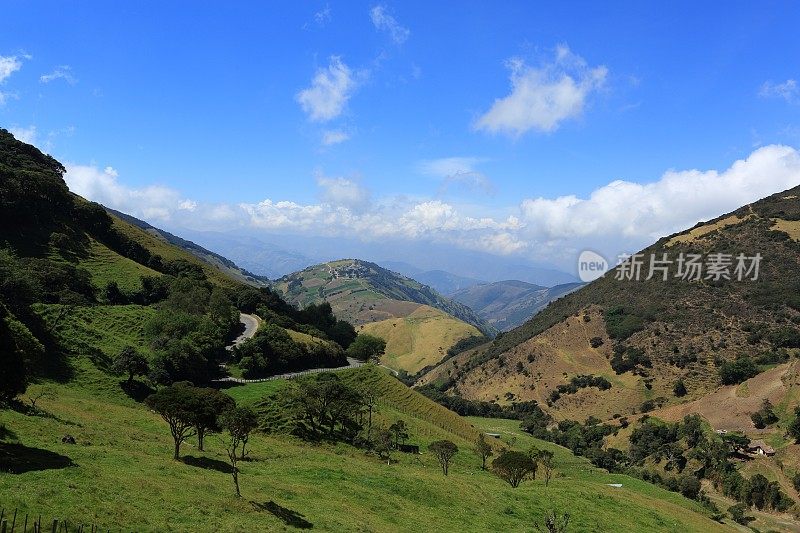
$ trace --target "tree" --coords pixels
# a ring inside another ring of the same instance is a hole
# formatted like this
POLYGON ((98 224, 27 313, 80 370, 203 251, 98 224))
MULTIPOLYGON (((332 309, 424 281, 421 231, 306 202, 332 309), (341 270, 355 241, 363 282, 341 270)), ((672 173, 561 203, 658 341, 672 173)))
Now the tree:
POLYGON ((800 406, 795 409, 795 418, 790 424, 787 429, 788 434, 798 443, 800 443, 800 406))
POLYGON ((148 397, 145 401, 146 405, 161 416, 164 421, 168 423, 174 442, 174 459, 178 460, 180 456, 180 446, 188 438, 194 434, 194 414, 192 410, 195 406, 196 391, 194 387, 185 382, 179 382, 167 387, 162 388, 148 397))
POLYGON ((14 317, 4 305, 0 303, 0 403, 13 400, 16 396, 25 392, 29 382, 32 362, 41 359, 44 354, 44 347, 25 325, 14 317))
POLYGON ((191 418, 198 440, 198 449, 204 452, 204 437, 209 432, 220 430, 219 423, 219 418, 223 412, 235 406, 233 398, 213 388, 194 388, 191 409, 191 418))
POLYGON ((758 429, 762 429, 778 421, 779 420, 775 413, 774 414, 773 406, 768 399, 764 399, 761 408, 757 411, 751 414, 751 419, 754 425, 758 429))
POLYGON ((565 513, 560 516, 553 510, 548 510, 545 515, 542 526, 535 524, 535 528, 537 531, 549 533, 565 533, 567 530, 570 518, 570 513, 565 513))
POLYGON ((737 359, 731 362, 726 362, 721 365, 718 370, 721 381, 723 385, 738 384, 758 374, 759 372, 758 368, 751 358, 744 356, 737 359))
POLYGON ((108 303, 114 305, 119 304, 123 304, 127 303, 127 298, 122 292, 119 287, 116 281, 109 281, 106 286, 103 292, 105 298, 108 303))
POLYGON ((362 333, 357 336, 347 349, 347 356, 363 361, 377 360, 385 353, 386 341, 378 337, 362 333))
POLYGON ((526 477, 534 471, 535 466, 535 462, 528 454, 517 451, 503 451, 492 463, 492 468, 499 477, 507 482, 512 488, 516 488, 526 477))
POLYGON ((540 450, 536 446, 532 446, 528 449, 527 454, 533 463, 533 468, 531 472, 531 477, 535 481, 539 465, 538 456, 539 458, 540 450))
POLYGON ((389 427, 389 431, 393 438, 394 449, 398 449, 401 442, 404 443, 409 437, 408 428, 406 424, 403 420, 398 420, 389 427))
POLYGON ((362 400, 362 404, 368 415, 366 441, 369 446, 371 443, 372 430, 373 420, 373 415, 377 409, 377 403, 380 395, 372 388, 368 386, 365 386, 360 389, 360 393, 362 400))
POLYGON ((334 373, 322 373, 311 379, 300 381, 298 387, 292 392, 292 400, 297 409, 297 416, 298 422, 305 424, 310 431, 319 437, 326 430, 328 438, 332 438, 337 427, 348 436, 352 436, 358 429, 357 417, 362 405, 362 399, 359 392, 345 383, 334 373))
POLYGON ((696 499, 700 491, 701 485, 699 479, 693 475, 689 474, 681 476, 679 483, 679 490, 682 495, 690 499, 696 499))
POLYGON ((687 390, 684 383, 682 379, 679 379, 674 385, 673 392, 676 397, 682 397, 687 394, 687 390))
POLYGON ((553 461, 554 455, 552 451, 546 450, 541 450, 537 458, 537 463, 541 465, 544 470, 545 480, 545 485, 548 486, 552 476, 554 468, 553 461))
POLYGON ((29 392, 27 396, 32 410, 37 412, 37 402, 41 399, 46 399, 51 400, 57 398, 55 393, 52 389, 45 387, 41 387, 38 392, 33 394, 29 392))
POLYGON ((251 433, 257 426, 257 418, 255 412, 251 409, 247 407, 238 407, 234 406, 227 409, 220 417, 220 425, 228 432, 228 438, 222 438, 231 466, 231 473, 235 489, 236 496, 241 497, 239 481, 239 476, 238 461, 245 458, 245 447, 251 433), (238 450, 241 444, 241 451, 238 450))
POLYGON ((493 455, 493 450, 490 444, 486 441, 484 433, 481 433, 476 443, 475 450, 476 454, 481 457, 482 463, 481 469, 486 470, 486 462, 489 457, 493 455))
POLYGON ((111 369, 114 374, 128 374, 127 386, 130 387, 135 375, 146 375, 149 371, 149 365, 147 359, 142 355, 132 346, 125 346, 114 360, 111 369))
POLYGON ((374 450, 380 458, 384 458, 387 460, 387 464, 391 464, 391 452, 393 448, 393 437, 390 431, 386 429, 380 429, 377 433, 376 439, 374 445, 374 450))
POLYGON ((458 451, 458 447, 452 442, 448 440, 441 440, 433 442, 429 445, 429 449, 436 457, 441 466, 444 475, 447 476, 451 459, 458 451))

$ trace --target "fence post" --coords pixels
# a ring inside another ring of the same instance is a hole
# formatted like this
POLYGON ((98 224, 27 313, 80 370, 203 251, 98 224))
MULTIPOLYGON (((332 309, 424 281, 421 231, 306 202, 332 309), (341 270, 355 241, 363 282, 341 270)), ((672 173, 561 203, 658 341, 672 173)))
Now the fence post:
POLYGON ((15 526, 17 513, 17 509, 15 509, 11 527, 11 532, 13 533, 15 526))
POLYGON ((3 519, 1 520, 0 521, 0 533, 7 533, 7 519, 3 519))
POLYGON ((59 524, 59 520, 57 519, 53 519, 52 528, 52 533, 57 533, 59 524))

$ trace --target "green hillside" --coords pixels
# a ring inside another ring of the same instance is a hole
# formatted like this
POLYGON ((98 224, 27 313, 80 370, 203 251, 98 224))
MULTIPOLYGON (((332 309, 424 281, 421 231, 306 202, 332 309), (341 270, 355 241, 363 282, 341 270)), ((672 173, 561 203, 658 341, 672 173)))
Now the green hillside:
MULTIPOLYGON (((429 452, 418 456, 397 453, 393 465, 346 445, 309 445, 290 436, 256 434, 249 443, 251 460, 241 466, 242 499, 234 498, 220 443, 210 438, 204 453, 186 445, 186 462, 172 461, 170 435, 159 417, 121 394, 96 394, 97 386, 47 384, 54 396, 39 402, 47 417, 28 416, 12 411, 0 411, 0 423, 6 430, 6 444, 0 445, 0 464, 26 465, 19 474, 0 474, 0 506, 28 513, 65 519, 71 524, 97 524, 102 530, 197 531, 283 530, 312 527, 321 531, 365 530, 376 531, 414 530, 422 524, 430 531, 529 530, 549 509, 571 512, 570 525, 577 531, 722 531, 733 530, 709 519, 706 511, 695 503, 642 482, 622 476, 605 474, 560 449, 556 458, 558 474, 547 488, 541 480, 528 482, 515 490, 493 475, 479 469, 479 459, 470 452, 470 439, 476 434, 467 422, 435 405, 378 370, 343 373, 348 380, 368 381, 386 392, 378 413, 387 421, 401 418, 409 423, 412 442, 424 445, 438 438, 452 438, 461 449, 448 477, 444 477, 429 452), (78 445, 61 444, 63 434, 74 435, 78 445), (465 428, 452 433, 440 427, 452 424, 465 428), (622 482, 623 489, 608 488, 607 484, 622 482)), ((81 382, 93 383, 91 363, 80 375, 81 382)))
POLYGON ((337 315, 355 324, 362 324, 407 315, 417 307, 412 304, 427 305, 436 308, 458 319, 473 325, 485 333, 490 335, 494 331, 469 308, 443 296, 425 285, 366 261, 346 259, 313 266, 277 280, 275 286, 288 301, 300 306, 328 301, 337 315))

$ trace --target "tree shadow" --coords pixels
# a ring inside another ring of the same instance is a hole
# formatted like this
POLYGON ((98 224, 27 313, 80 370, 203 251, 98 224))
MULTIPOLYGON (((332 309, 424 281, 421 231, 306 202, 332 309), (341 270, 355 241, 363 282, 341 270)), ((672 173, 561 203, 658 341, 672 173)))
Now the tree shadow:
POLYGON ((65 468, 76 465, 69 457, 48 450, 28 447, 21 444, 7 443, 0 443, 0 472, 15 474, 21 474, 26 472, 65 468))
POLYGON ((190 466, 213 470, 228 474, 232 473, 232 468, 230 464, 226 462, 201 456, 200 457, 190 456, 184 456, 181 460, 186 464, 190 466))
POLYGON ((268 502, 263 504, 252 501, 250 502, 254 507, 255 509, 269 512, 279 519, 283 521, 286 525, 300 529, 313 529, 313 524, 304 518, 304 515, 280 505, 273 501, 268 502))
POLYGON ((127 396, 137 402, 141 403, 156 390, 146 384, 134 379, 129 385, 126 379, 123 381, 119 382, 120 386, 127 396))
POLYGON ((0 440, 17 440, 17 435, 13 431, 4 424, 0 424, 0 440))

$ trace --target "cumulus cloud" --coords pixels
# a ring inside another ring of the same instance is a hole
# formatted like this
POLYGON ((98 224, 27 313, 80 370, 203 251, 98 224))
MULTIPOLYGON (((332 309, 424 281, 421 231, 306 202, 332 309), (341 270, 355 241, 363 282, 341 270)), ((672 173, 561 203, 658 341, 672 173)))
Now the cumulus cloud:
POLYGON ((370 198, 369 191, 358 183, 350 179, 339 177, 327 177, 320 173, 317 173, 317 183, 322 192, 322 197, 323 201, 336 207, 344 207, 354 211, 361 211, 367 208, 370 198))
MULTIPOLYGON (((723 170, 670 170, 652 182, 613 181, 584 196, 570 195, 552 198, 529 198, 496 212, 431 198, 385 197, 375 198, 355 179, 326 176, 320 172, 316 177, 320 200, 309 204, 271 197, 255 203, 227 204, 204 204, 187 198, 175 190, 159 186, 133 188, 122 185, 115 169, 67 164, 66 180, 71 190, 85 197, 154 222, 168 221, 186 228, 223 230, 243 227, 310 235, 355 236, 365 241, 391 239, 446 243, 468 249, 519 255, 572 267, 579 252, 587 248, 603 253, 611 260, 619 251, 634 252, 659 238, 728 212, 766 196, 800 184, 800 153, 790 146, 770 145, 760 148, 723 170)), ((457 164, 458 157, 455 161, 437 160, 428 162, 431 170, 446 171, 463 167, 457 164)), ((463 158, 469 164, 475 158, 463 158)))
POLYGON ((371 8, 370 15, 372 22, 376 29, 388 33, 394 43, 400 45, 404 43, 410 35, 409 29, 400 25, 394 17, 388 12, 386 6, 378 5, 371 8))
POLYGON ((323 132, 322 141, 323 146, 330 146, 342 143, 350 139, 350 135, 346 132, 339 130, 330 130, 323 132))
POLYGON ((130 188, 120 183, 117 170, 109 166, 103 169, 90 165, 67 164, 64 178, 70 190, 84 197, 135 216, 158 222, 171 220, 175 212, 179 210, 194 211, 187 208, 192 206, 193 202, 184 200, 176 190, 158 185, 152 185, 141 188, 130 188))
POLYGON ((759 96, 766 98, 782 98, 790 103, 796 103, 800 102, 800 86, 799 88, 795 79, 789 79, 781 83, 775 83, 768 81, 763 84, 762 85, 759 91, 759 96))
POLYGON ((532 129, 547 132, 555 131, 563 121, 581 116, 590 94, 603 87, 609 71, 605 66, 589 67, 584 59, 570 51, 566 45, 557 46, 554 60, 537 68, 528 66, 522 58, 511 58, 505 63, 510 71, 511 93, 504 98, 496 99, 490 109, 475 122, 474 128, 495 133, 500 132, 518 136, 532 129))
POLYGON ((62 79, 70 85, 77 83, 77 79, 73 76, 70 65, 63 65, 57 67, 53 72, 40 76, 40 83, 49 83, 58 79, 62 79))
POLYGON ((319 69, 312 80, 311 86, 297 93, 296 98, 301 107, 312 121, 324 122, 338 117, 343 111, 348 101, 357 87, 357 82, 353 71, 337 56, 331 56, 328 67, 319 69))

